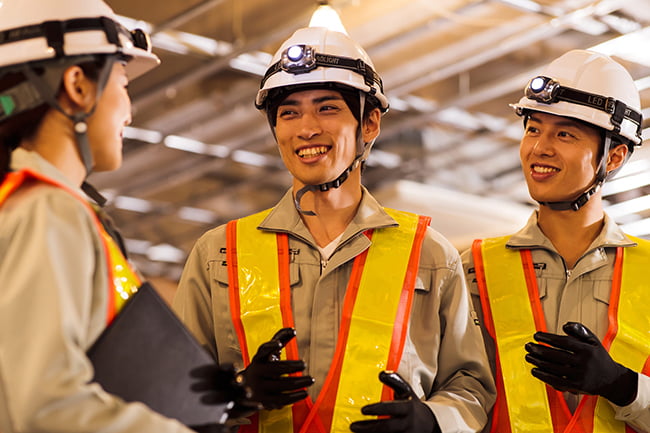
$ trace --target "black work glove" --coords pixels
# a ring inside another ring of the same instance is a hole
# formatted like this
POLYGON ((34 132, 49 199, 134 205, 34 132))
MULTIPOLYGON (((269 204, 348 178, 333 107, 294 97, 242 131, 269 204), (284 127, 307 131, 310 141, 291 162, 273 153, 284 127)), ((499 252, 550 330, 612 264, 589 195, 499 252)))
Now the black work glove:
POLYGON ((441 431, 433 412, 419 399, 410 386, 401 376, 394 372, 381 371, 379 375, 381 382, 389 386, 394 390, 395 400, 367 405, 360 410, 365 415, 389 416, 385 418, 352 422, 350 428, 352 432, 359 433, 440 433, 441 431))
MULTIPOLYGON (((250 397, 250 390, 239 379, 235 367, 231 364, 212 365, 206 365, 194 369, 189 373, 194 380, 191 390, 202 394, 200 399, 203 404, 210 405, 226 405, 228 412, 228 417, 233 417, 230 413, 236 402, 250 397)), ((215 424, 210 424, 198 426, 189 426, 194 430, 200 433, 225 432, 228 430, 220 423, 225 423, 225 419, 215 420, 215 424)))
POLYGON ((193 426, 188 427, 193 430, 197 433, 227 433, 229 430, 229 428, 223 424, 205 424, 207 425, 193 426))
POLYGON ((251 395, 247 398, 236 402, 236 409, 252 408, 261 409, 278 409, 297 402, 307 397, 308 393, 305 388, 312 385, 314 381, 311 376, 288 376, 288 374, 301 372, 306 368, 303 360, 280 360, 280 351, 296 334, 293 328, 283 328, 276 333, 271 340, 261 345, 247 368, 239 373, 240 379, 251 391, 251 395))
POLYGON ((531 372, 534 376, 560 391, 564 391, 602 396, 617 405, 624 406, 630 404, 636 397, 638 389, 638 375, 633 371, 614 361, 598 339, 590 330, 580 323, 568 322, 562 326, 566 336, 541 332, 537 332, 534 336, 535 340, 553 347, 532 343, 524 345, 527 352, 525 359, 536 367, 531 372))

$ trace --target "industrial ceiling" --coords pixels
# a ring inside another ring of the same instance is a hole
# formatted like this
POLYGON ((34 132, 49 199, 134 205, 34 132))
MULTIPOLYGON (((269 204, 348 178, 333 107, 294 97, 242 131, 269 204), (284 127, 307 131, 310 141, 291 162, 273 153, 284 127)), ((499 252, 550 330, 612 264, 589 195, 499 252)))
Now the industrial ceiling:
MULTIPOLYGON (((478 228, 487 234, 533 209, 519 166, 518 145, 523 126, 508 104, 518 100, 528 79, 541 71, 541 67, 571 48, 592 48, 611 55, 629 70, 641 91, 644 118, 650 117, 650 0, 330 0, 350 35, 367 50, 383 80, 391 105, 363 177, 364 184, 387 204, 433 215, 432 225, 462 248, 478 228)), ((319 2, 312 0, 107 0, 126 25, 147 28, 153 36, 154 50, 163 61, 160 67, 129 85, 134 111, 134 123, 125 131, 124 164, 117 172, 92 174, 90 181, 110 199, 108 210, 120 227, 136 264, 145 275, 175 281, 195 240, 209 228, 274 205, 291 184, 265 120, 252 103, 266 65, 283 40, 295 30, 306 25, 319 2)), ((634 235, 649 236, 650 153, 642 147, 618 177, 603 190, 609 212, 634 235)), ((647 120, 643 138, 650 138, 647 120)))

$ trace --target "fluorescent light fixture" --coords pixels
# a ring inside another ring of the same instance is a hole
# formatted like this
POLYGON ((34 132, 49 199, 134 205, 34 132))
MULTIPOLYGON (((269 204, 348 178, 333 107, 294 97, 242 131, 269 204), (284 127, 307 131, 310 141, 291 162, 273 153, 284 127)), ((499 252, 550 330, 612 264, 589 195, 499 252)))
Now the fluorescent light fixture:
POLYGON ((529 0, 500 0, 501 2, 522 10, 531 12, 538 13, 542 12, 542 6, 537 3, 533 1, 529 0))
POLYGON ((113 202, 115 207, 119 209, 127 210, 140 213, 146 213, 152 211, 154 207, 150 202, 146 200, 133 197, 123 196, 117 196, 113 202))
POLYGON ((612 205, 606 208, 606 212, 614 219, 620 218, 623 216, 644 211, 650 208, 650 195, 644 195, 646 196, 639 197, 629 200, 612 205))
POLYGON ((368 164, 371 166, 381 166, 386 168, 393 169, 397 168, 401 165, 402 161, 401 156, 393 153, 384 151, 380 149, 374 148, 370 153, 368 159, 368 164))
POLYGON ((348 34, 337 12, 332 7, 327 4, 321 4, 313 14, 308 27, 323 27, 346 34, 348 34))
POLYGON ((621 225, 621 229, 627 234, 634 236, 639 236, 637 237, 644 236, 650 234, 650 218, 646 218, 644 219, 621 225))
POLYGON ((163 138, 163 134, 157 131, 144 129, 140 128, 127 126, 124 130, 124 137, 127 138, 149 143, 156 144, 162 142, 163 138))
POLYGON ((605 196, 616 194, 621 192, 633 190, 640 187, 650 185, 650 173, 646 172, 620 178, 614 179, 604 184, 602 191, 603 191, 602 195, 605 196))
POLYGON ((165 137, 163 141, 165 146, 176 149, 194 153, 205 154, 206 152, 206 144, 200 141, 187 138, 175 135, 170 135, 165 137))
POLYGON ((611 56, 616 56, 643 65, 650 67, 650 57, 647 53, 647 48, 650 43, 650 27, 646 27, 640 30, 620 36, 597 45, 590 49, 611 56))
POLYGON ((204 223, 213 223, 217 218, 215 213, 209 210, 192 207, 183 206, 178 211, 178 216, 182 219, 195 222, 204 223))
POLYGON ((258 52, 254 53, 246 53, 238 56, 229 61, 229 65, 231 68, 254 74, 260 76, 264 75, 272 58, 272 56, 267 53, 258 52))
POLYGON ((148 250, 146 254, 149 259, 153 261, 158 261, 172 263, 180 263, 184 261, 185 257, 185 253, 181 250, 168 244, 158 244, 160 245, 151 246, 148 250))
POLYGON ((147 252, 151 245, 151 242, 145 240, 125 238, 124 242, 127 249, 129 253, 142 255, 146 255, 147 252))
POLYGON ((232 159, 237 162, 250 165, 261 167, 269 165, 269 159, 264 155, 253 152, 242 150, 235 150, 232 154, 232 159))
POLYGON ((646 77, 639 79, 635 81, 635 84, 639 92, 640 92, 649 88, 650 88, 650 76, 646 76, 646 77))

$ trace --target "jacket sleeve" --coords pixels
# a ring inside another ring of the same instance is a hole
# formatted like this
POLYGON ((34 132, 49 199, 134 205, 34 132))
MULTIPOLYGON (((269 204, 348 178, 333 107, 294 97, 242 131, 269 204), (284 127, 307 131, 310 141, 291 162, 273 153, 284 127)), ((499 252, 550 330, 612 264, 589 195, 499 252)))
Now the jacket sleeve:
POLYGON ((0 346, 0 430, 4 433, 33 432, 92 432, 104 433, 156 431, 161 432, 192 432, 177 421, 162 417, 139 403, 128 404, 104 391, 98 384, 90 382, 93 376, 92 366, 85 353, 105 325, 106 313, 107 277, 104 258, 92 220, 81 204, 61 190, 43 186, 36 186, 18 192, 5 203, 0 218, 0 346))
POLYGON ((639 378, 637 398, 629 405, 622 407, 612 404, 615 410, 615 418, 624 422, 639 432, 646 433, 650 433, 650 377, 643 374, 639 373, 639 378))
MULTIPOLYGON (((435 415, 443 431, 466 432, 481 432, 488 419, 488 414, 494 402, 496 392, 493 378, 485 351, 482 335, 464 278, 458 252, 436 232, 429 233, 435 240, 432 247, 424 246, 422 259, 425 268, 429 265, 431 273, 429 278, 430 286, 427 301, 414 304, 411 321, 412 326, 416 320, 427 321, 429 324, 428 335, 438 336, 426 344, 431 347, 438 347, 430 366, 435 373, 434 380, 427 397, 427 403, 435 415), (424 255, 431 253, 432 257, 428 258, 424 255)), ((421 345, 424 341, 420 335, 419 326, 415 326, 411 336, 421 345)))
POLYGON ((214 233, 223 231, 223 227, 212 230, 203 235, 195 244, 186 261, 172 305, 175 312, 202 345, 212 353, 215 358, 219 361, 212 315, 211 279, 209 269, 214 263, 209 255, 212 248, 217 248, 212 241, 214 233))

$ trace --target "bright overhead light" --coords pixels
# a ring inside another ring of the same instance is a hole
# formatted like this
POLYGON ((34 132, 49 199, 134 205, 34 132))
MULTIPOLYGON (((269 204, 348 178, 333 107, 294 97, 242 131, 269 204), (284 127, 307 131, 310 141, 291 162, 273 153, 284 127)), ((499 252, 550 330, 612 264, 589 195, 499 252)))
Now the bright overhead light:
POLYGON ((185 206, 178 209, 178 214, 179 218, 189 221, 197 222, 202 223, 213 223, 216 219, 216 214, 209 210, 192 207, 185 206))
POLYGON ((610 206, 605 209, 608 215, 615 219, 628 215, 641 212, 650 209, 650 195, 644 195, 646 196, 639 197, 629 200, 615 204, 610 206))
POLYGON ((337 12, 332 7, 327 4, 321 4, 312 15, 309 25, 309 27, 324 27, 336 31, 347 34, 347 32, 337 12))
POLYGON ((163 134, 157 131, 127 126, 124 130, 124 138, 132 139, 148 143, 155 144, 160 143, 163 139, 163 134))
POLYGON ((639 237, 644 236, 650 234, 650 218, 646 218, 644 219, 621 225, 621 229, 627 234, 639 237))
POLYGON ((650 57, 647 52, 647 48, 650 44, 650 26, 640 30, 620 36, 597 45, 590 49, 607 55, 620 57, 626 60, 650 67, 650 57))
POLYGON ((237 162, 255 166, 261 167, 269 165, 269 161, 267 157, 261 154, 253 152, 242 150, 237 150, 232 153, 232 159, 237 162))
POLYGON ((133 197, 123 196, 117 196, 114 201, 115 208, 141 213, 147 213, 153 210, 154 206, 150 202, 146 200, 133 197))
POLYGON ((602 195, 605 196, 616 194, 621 192, 633 190, 645 186, 650 185, 650 173, 646 172, 628 176, 626 177, 614 179, 604 184, 602 190, 603 191, 602 195))

